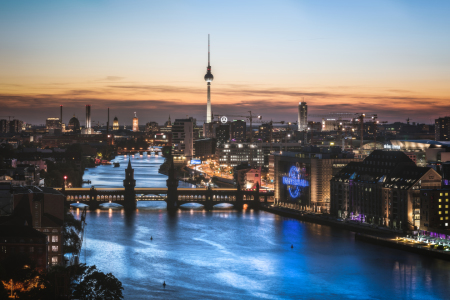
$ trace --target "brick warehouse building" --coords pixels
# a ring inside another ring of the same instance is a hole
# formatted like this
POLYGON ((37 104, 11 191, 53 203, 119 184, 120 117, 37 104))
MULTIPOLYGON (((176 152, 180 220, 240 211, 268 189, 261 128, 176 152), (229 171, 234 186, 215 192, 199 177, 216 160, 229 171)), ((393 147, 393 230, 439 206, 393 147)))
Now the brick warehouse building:
POLYGON ((400 151, 390 151, 374 150, 363 162, 351 162, 330 180, 331 195, 331 214, 341 217, 349 217, 371 223, 397 228, 409 228, 420 226, 420 188, 441 188, 441 176, 431 168, 425 167, 417 167, 411 159, 404 153, 400 151))

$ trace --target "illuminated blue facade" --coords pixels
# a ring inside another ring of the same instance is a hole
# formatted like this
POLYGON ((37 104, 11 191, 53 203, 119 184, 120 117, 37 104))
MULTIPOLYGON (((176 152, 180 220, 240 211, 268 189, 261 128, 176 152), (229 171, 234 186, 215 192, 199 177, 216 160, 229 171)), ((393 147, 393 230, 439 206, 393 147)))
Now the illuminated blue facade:
POLYGON ((283 184, 288 185, 288 190, 291 197, 291 198, 295 199, 301 196, 302 192, 304 188, 309 186, 309 182, 306 180, 302 178, 302 174, 296 166, 292 166, 289 172, 289 176, 283 176, 282 179, 283 184))

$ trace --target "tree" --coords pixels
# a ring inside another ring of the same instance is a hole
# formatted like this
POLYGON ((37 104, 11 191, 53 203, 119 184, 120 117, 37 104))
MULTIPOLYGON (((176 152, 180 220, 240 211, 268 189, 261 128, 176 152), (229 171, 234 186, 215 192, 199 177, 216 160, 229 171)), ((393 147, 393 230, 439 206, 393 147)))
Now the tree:
POLYGON ((97 270, 95 264, 94 266, 88 267, 85 272, 82 276, 82 280, 75 288, 73 294, 74 298, 85 299, 113 299, 111 300, 119 299, 123 299, 122 289, 123 291, 122 283, 114 276, 110 273, 105 274, 97 270))

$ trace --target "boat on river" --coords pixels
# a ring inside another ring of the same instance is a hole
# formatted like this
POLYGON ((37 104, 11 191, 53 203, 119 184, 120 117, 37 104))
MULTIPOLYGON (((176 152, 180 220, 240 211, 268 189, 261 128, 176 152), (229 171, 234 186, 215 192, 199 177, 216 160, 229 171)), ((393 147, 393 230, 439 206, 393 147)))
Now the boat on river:
POLYGON ((118 162, 114 162, 113 165, 115 167, 120 167, 120 163, 118 162))

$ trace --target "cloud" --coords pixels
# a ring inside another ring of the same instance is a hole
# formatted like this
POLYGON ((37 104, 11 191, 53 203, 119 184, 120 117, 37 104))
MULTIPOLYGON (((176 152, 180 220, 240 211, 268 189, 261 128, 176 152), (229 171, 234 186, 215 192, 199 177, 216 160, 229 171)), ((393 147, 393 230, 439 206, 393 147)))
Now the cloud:
MULTIPOLYGON (((224 84, 215 86, 212 93, 212 109, 215 114, 228 115, 247 115, 250 109, 253 113, 263 115, 263 120, 286 121, 295 121, 297 117, 297 106, 304 96, 310 115, 319 115, 331 112, 344 112, 372 114, 377 113, 380 121, 400 121, 409 117, 417 122, 431 123, 442 112, 450 112, 450 100, 443 98, 422 96, 406 90, 392 90, 380 89, 380 93, 360 92, 362 88, 343 87, 316 89, 290 89, 244 84, 224 84)), ((83 116, 85 104, 92 104, 93 121, 106 120, 106 109, 110 107, 112 115, 117 115, 120 121, 131 125, 133 112, 137 110, 141 125, 151 121, 164 122, 170 114, 173 118, 191 116, 195 117, 201 122, 206 116, 206 93, 204 88, 184 86, 124 84, 107 84, 98 88, 86 89, 66 89, 54 94, 44 93, 16 95, 0 93, 0 102, 2 106, 2 115, 14 115, 25 121, 38 124, 45 123, 45 118, 58 115, 59 105, 64 105, 64 112, 83 116)))

